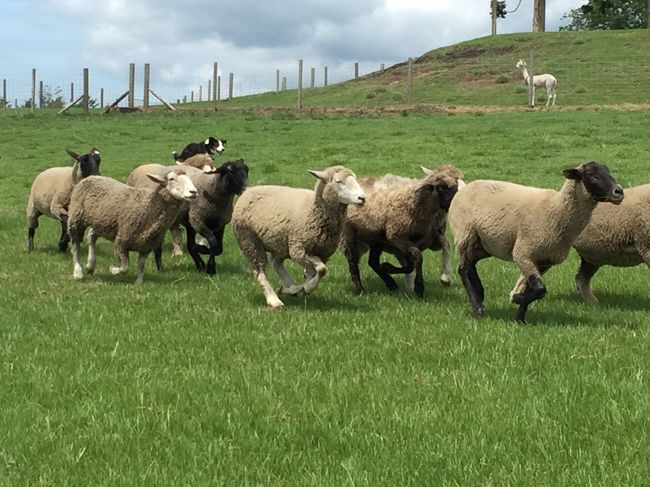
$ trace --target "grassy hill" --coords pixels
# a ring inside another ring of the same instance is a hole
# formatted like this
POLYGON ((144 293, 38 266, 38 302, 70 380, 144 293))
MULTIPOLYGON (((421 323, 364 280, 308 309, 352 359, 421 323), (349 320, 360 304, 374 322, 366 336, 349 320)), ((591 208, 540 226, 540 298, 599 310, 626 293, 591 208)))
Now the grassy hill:
MULTIPOLYGON (((526 106, 527 97, 522 75, 514 67, 520 57, 528 61, 533 52, 536 73, 552 73, 558 80, 558 106, 647 103, 650 99, 650 65, 647 54, 650 50, 650 30, 630 30, 626 31, 523 33, 485 37, 430 51, 413 60, 413 84, 409 98, 407 62, 397 64, 382 71, 369 74, 357 79, 323 88, 305 89, 302 94, 304 107, 377 107, 428 104, 496 105, 504 107, 526 106)), ((241 97, 219 103, 218 108, 297 107, 297 90, 289 90, 284 92, 241 97)), ((545 101, 545 94, 540 90, 537 103, 545 101)), ((191 107, 213 106, 208 102, 191 107)))

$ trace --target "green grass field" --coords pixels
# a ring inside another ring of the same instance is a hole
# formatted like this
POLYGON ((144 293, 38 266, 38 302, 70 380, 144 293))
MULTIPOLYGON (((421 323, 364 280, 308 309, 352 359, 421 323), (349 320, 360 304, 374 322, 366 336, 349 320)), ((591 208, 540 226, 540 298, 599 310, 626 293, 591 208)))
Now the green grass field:
POLYGON ((605 111, 522 113, 454 116, 334 117, 255 116, 248 114, 144 114, 124 116, 58 116, 46 113, 1 115, 0 238, 2 397, 1 484, 6 485, 267 485, 397 485, 554 484, 644 485, 648 477, 650 394, 646 375, 650 367, 648 268, 602 269, 593 281, 600 305, 583 305, 573 290, 576 256, 547 273, 548 297, 532 306, 528 317, 533 326, 515 326, 511 320, 515 310, 506 297, 518 274, 513 265, 493 260, 479 264, 486 288, 487 317, 472 318, 458 278, 448 290, 437 283, 439 255, 425 254, 425 299, 389 294, 364 263, 362 270, 368 294, 355 298, 342 255, 333 256, 326 277, 314 295, 286 300, 285 310, 265 310, 262 294, 229 232, 215 278, 197 274, 188 256, 173 261, 165 254, 166 271, 158 274, 148 261, 144 286, 132 285, 135 274, 115 278, 106 271, 112 256, 111 244, 100 240, 97 273, 82 282, 73 282, 71 256, 57 254, 58 224, 42 217, 33 254, 27 254, 24 209, 32 178, 47 166, 68 164, 65 147, 81 151, 95 144, 102 151, 102 173, 122 180, 138 162, 171 160, 170 151, 206 132, 229 138, 226 158, 244 157, 251 167, 251 184, 272 183, 311 187, 314 181, 306 171, 342 162, 363 176, 392 172, 416 177, 419 165, 458 164, 469 180, 488 177, 557 188, 562 184, 561 169, 591 158, 606 162, 623 186, 647 182, 648 148, 645 140, 650 114, 605 111))
POLYGON ((135 272, 115 278, 106 271, 113 254, 110 243, 99 241, 98 270, 82 282, 73 282, 71 257, 57 253, 58 223, 41 217, 34 253, 27 254, 24 209, 33 177, 48 166, 69 164, 64 148, 84 151, 96 144, 102 154, 102 173, 123 180, 138 163, 171 160, 170 152, 208 133, 229 139, 225 159, 246 158, 252 184, 270 183, 312 187, 315 180, 306 172, 342 162, 362 177, 390 172, 417 177, 420 167, 453 162, 465 171, 467 179, 494 178, 559 189, 562 169, 592 158, 607 163, 623 186, 647 183, 650 151, 646 142, 650 113, 601 110, 593 112, 530 112, 453 116, 332 117, 206 113, 64 116, 47 113, 0 113, 0 285, 1 426, 0 485, 645 485, 650 473, 646 455, 650 445, 650 356, 648 268, 602 269, 593 281, 600 305, 582 304, 573 289, 576 255, 547 274, 548 297, 532 306, 527 316, 532 326, 516 326, 508 293, 518 275, 514 265, 489 259, 478 266, 486 287, 487 317, 473 318, 458 278, 449 289, 437 284, 439 255, 425 254, 425 299, 389 293, 363 262, 362 272, 368 293, 355 298, 342 255, 332 257, 327 275, 313 296, 286 299, 285 309, 269 311, 228 229, 216 277, 197 274, 188 255, 172 261, 166 248, 162 274, 148 261, 144 286, 134 286, 135 272))

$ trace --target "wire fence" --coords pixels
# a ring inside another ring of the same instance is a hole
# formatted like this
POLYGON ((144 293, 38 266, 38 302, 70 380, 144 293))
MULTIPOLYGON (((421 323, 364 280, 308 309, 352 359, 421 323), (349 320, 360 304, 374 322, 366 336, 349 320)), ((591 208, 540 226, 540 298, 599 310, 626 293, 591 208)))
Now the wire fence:
MULTIPOLYGON (((452 55, 422 56, 411 61, 390 66, 362 63, 343 64, 336 66, 313 66, 302 62, 302 77, 299 73, 299 64, 266 72, 258 70, 232 73, 217 65, 212 74, 181 79, 173 78, 151 66, 148 86, 161 98, 174 104, 231 99, 246 95, 302 89, 307 106, 318 102, 309 98, 309 90, 360 78, 371 81, 354 101, 341 102, 362 105, 400 105, 418 103, 480 105, 518 105, 527 103, 528 89, 523 73, 514 66, 519 57, 491 57, 462 50, 452 55)), ((597 62, 580 60, 570 57, 548 60, 539 56, 529 55, 524 57, 533 76, 549 72, 557 79, 557 103, 565 105, 612 104, 640 104, 650 102, 650 64, 621 58, 602 59, 597 62)), ((83 76, 80 70, 65 76, 49 76, 47 72, 26 73, 22 76, 3 79, 1 106, 6 108, 31 107, 33 94, 35 107, 62 107, 79 98, 83 87, 83 76)), ((107 107, 132 86, 131 100, 125 99, 120 105, 142 106, 149 97, 143 82, 144 66, 137 66, 130 80, 127 68, 123 79, 97 76, 90 70, 89 94, 90 107, 107 107)), ((538 88, 536 94, 538 102, 544 103, 546 94, 544 88, 538 88)), ((156 97, 148 101, 152 106, 161 103, 156 97)), ((295 108, 303 100, 286 102, 295 108)))

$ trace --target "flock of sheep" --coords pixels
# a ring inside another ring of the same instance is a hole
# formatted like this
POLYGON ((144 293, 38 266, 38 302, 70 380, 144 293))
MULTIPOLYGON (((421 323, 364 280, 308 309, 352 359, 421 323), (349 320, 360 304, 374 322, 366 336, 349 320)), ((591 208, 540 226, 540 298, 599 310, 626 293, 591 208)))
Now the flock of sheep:
POLYGON ((158 271, 162 269, 161 247, 167 229, 172 231, 173 255, 182 254, 180 225, 186 227, 187 249, 199 271, 216 273, 215 257, 223 252, 224 227, 231 221, 236 240, 264 294, 267 305, 273 308, 284 306, 265 273, 269 260, 281 281, 280 294, 312 293, 325 273, 328 259, 339 249, 345 255, 356 294, 364 293, 358 262, 367 251, 369 264, 390 290, 398 289, 393 274, 404 274, 407 291, 423 297, 422 252, 427 249, 442 250, 441 283, 450 285, 451 253, 446 233, 447 219, 457 248, 460 276, 474 313, 484 315, 484 290, 475 264, 490 256, 515 263, 522 273, 509 298, 519 306, 515 320, 524 323, 528 306, 547 292, 541 277, 552 266, 564 261, 573 245, 582 258, 575 285, 585 301, 597 301, 590 290, 590 280, 601 265, 630 266, 645 262, 650 267, 650 184, 623 191, 603 163, 589 162, 564 171, 565 181, 560 191, 534 188, 501 181, 476 180, 465 185, 463 172, 451 165, 440 166, 415 179, 388 174, 380 178, 358 179, 351 170, 340 165, 309 173, 317 179, 314 190, 269 185, 248 187, 248 167, 243 160, 228 161, 217 168, 211 157, 223 153, 225 141, 210 137, 203 142, 189 144, 180 155, 174 154, 176 165, 145 164, 134 169, 125 183, 99 175, 100 153, 94 148, 82 155, 67 151, 75 161, 73 166, 46 169, 34 179, 27 207, 28 249, 32 251, 39 216, 44 214, 61 221, 60 251, 65 252, 71 244, 74 280, 84 278, 79 253, 85 230, 89 227, 86 272, 93 273, 96 261, 96 241, 99 236, 112 241, 119 265, 109 267, 112 274, 128 272, 130 250, 138 252, 137 283, 142 283, 145 260, 153 250, 158 271), (304 281, 298 284, 283 265, 288 258, 304 268, 304 281), (380 261, 383 252, 393 254, 400 266, 380 261), (207 246, 196 242, 197 233, 207 241, 207 246), (200 254, 209 254, 207 264, 200 254))

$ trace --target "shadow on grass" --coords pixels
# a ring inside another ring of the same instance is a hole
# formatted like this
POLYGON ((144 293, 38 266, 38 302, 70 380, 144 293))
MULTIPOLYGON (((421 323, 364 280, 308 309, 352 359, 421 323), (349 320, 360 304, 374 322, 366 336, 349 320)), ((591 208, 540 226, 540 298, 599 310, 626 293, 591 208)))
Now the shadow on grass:
POLYGON ((598 307, 615 308, 632 311, 650 311, 650 296, 630 293, 601 291, 594 293, 598 299, 598 303, 588 303, 582 300, 577 292, 573 293, 565 292, 560 294, 560 298, 574 303, 578 306, 582 306, 591 311, 597 313, 598 307))
MULTIPOLYGON (((308 311, 342 311, 367 312, 373 309, 372 303, 364 300, 363 298, 351 299, 350 296, 343 295, 335 296, 319 295, 316 290, 314 294, 308 295, 301 294, 297 296, 284 295, 278 294, 279 298, 283 301, 285 310, 289 310, 302 309, 308 311)), ((283 312, 280 310, 276 310, 266 307, 263 295, 260 289, 259 294, 250 295, 248 300, 250 305, 268 309, 271 312, 283 312)))

